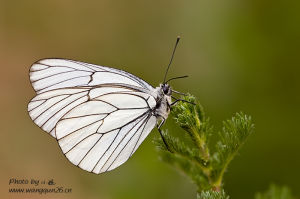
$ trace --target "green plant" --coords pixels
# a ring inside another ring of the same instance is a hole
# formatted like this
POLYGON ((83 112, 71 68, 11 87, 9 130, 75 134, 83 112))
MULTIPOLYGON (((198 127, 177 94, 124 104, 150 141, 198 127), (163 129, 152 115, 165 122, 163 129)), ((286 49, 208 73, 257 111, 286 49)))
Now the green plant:
POLYGON ((262 193, 256 193, 255 195, 255 199, 295 199, 295 198, 292 194, 289 188, 285 186, 282 186, 282 187, 272 184, 271 184, 269 188, 266 192, 262 193))
POLYGON ((219 191, 207 190, 206 191, 202 191, 202 192, 197 194, 197 199, 228 199, 231 198, 227 195, 226 194, 224 190, 219 191))
MULTIPOLYGON (((191 179, 197 187, 197 199, 230 199, 223 189, 223 177, 229 164, 233 159, 248 138, 253 133, 254 127, 251 117, 241 112, 236 114, 230 119, 223 122, 223 126, 221 132, 215 133, 209 119, 205 114, 203 108, 193 95, 187 95, 182 99, 193 103, 180 102, 172 108, 172 113, 175 120, 179 125, 182 128, 186 131, 187 139, 183 138, 179 139, 166 131, 162 131, 166 145, 162 140, 160 136, 153 141, 157 146, 161 159, 171 165, 179 169, 191 179)), ((254 199, 295 199, 288 188, 271 185, 268 191, 264 193, 257 193, 254 199)))
POLYGON ((162 133, 168 146, 167 148, 160 138, 155 139, 155 142, 159 149, 161 159, 166 162, 178 168, 191 178, 193 182, 197 185, 199 196, 201 198, 207 198, 207 196, 213 194, 213 192, 202 192, 210 190, 218 192, 217 194, 223 193, 221 198, 227 198, 222 190, 222 182, 223 176, 230 162, 237 153, 240 148, 245 142, 248 137, 253 131, 254 126, 250 117, 242 113, 237 113, 230 120, 224 121, 222 131, 218 133, 214 133, 213 129, 200 104, 193 96, 187 94, 183 99, 195 104, 195 105, 183 102, 179 102, 176 106, 172 107, 172 112, 175 120, 187 133, 189 139, 179 139, 164 130, 162 133), (216 144, 212 144, 212 139, 216 139, 217 135, 217 140, 216 144))

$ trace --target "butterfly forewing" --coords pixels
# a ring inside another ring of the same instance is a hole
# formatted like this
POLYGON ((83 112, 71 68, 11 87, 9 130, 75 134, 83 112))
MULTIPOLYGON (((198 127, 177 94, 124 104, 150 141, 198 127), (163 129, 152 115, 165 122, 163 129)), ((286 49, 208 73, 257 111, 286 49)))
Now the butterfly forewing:
POLYGON ((53 90, 59 88, 71 87, 86 86, 94 86, 104 84, 125 84, 138 87, 144 89, 150 90, 154 88, 141 79, 131 74, 124 71, 112 68, 90 64, 85 63, 77 61, 60 59, 43 59, 33 64, 30 70, 30 79, 32 83, 33 87, 37 93, 41 93, 49 90, 53 90))
POLYGON ((99 173, 114 169, 124 163, 134 152, 155 126, 157 118, 153 116, 152 111, 156 105, 156 99, 154 88, 144 81, 129 73, 119 70, 70 60, 56 59, 47 59, 39 61, 33 65, 30 71, 30 79, 34 88, 38 95, 32 99, 28 106, 29 115, 36 124, 57 139, 60 147, 65 155, 72 163, 89 172, 99 173))

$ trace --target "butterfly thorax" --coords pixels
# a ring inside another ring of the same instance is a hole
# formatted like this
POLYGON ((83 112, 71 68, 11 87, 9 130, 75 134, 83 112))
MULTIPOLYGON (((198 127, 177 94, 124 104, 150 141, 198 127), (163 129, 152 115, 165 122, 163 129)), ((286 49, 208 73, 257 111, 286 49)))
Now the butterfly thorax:
POLYGON ((167 118, 170 112, 171 96, 171 89, 169 85, 167 84, 160 84, 160 86, 158 87, 156 87, 155 91, 157 95, 157 100, 156 98, 157 103, 155 108, 154 111, 154 115, 161 117, 165 119, 167 118))

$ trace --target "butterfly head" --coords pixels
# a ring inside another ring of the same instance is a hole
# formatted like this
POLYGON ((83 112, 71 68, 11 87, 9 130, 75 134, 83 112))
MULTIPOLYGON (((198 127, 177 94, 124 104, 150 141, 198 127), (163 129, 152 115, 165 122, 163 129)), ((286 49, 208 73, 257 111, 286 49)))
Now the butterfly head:
POLYGON ((166 83, 164 83, 160 85, 161 89, 165 95, 171 96, 172 95, 172 91, 170 85, 166 83))

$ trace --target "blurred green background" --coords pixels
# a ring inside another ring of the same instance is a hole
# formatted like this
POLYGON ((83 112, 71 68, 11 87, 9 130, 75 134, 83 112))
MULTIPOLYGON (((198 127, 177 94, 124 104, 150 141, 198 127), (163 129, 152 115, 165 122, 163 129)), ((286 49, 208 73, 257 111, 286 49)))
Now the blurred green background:
MULTIPOLYGON (((222 120, 229 118, 237 111, 243 111, 252 116, 256 126, 256 130, 230 166, 225 176, 225 189, 232 198, 253 198, 255 192, 265 190, 271 182, 289 185, 294 193, 299 196, 300 140, 299 121, 300 84, 299 80, 300 68, 300 5, 300 1, 232 0, 225 1, 217 0, 172 0, 154 1, 132 0, 128 1, 90 0, 83 1, 59 0, 46 1, 36 0, 19 1, 13 0, 0 0, 0 10, 1 122, 0 166, 1 178, 0 184, 1 198, 91 198, 112 199, 195 198, 196 188, 190 181, 175 170, 159 160, 151 139, 159 134, 154 130, 131 159, 125 164, 114 171, 98 175, 88 173, 72 165, 62 154, 56 141, 40 129, 32 122, 27 113, 27 104, 35 94, 30 84, 28 73, 31 64, 38 59, 49 57, 57 57, 73 59, 122 69, 130 72, 142 78, 154 86, 161 82, 177 35, 182 37, 169 76, 190 75, 187 79, 171 82, 174 89, 184 92, 190 92, 200 100, 216 129, 220 128, 222 120), (54 179, 58 185, 72 188, 72 194, 8 194, 9 178, 28 179, 54 179)), ((170 118, 164 128, 183 133, 170 118)))

